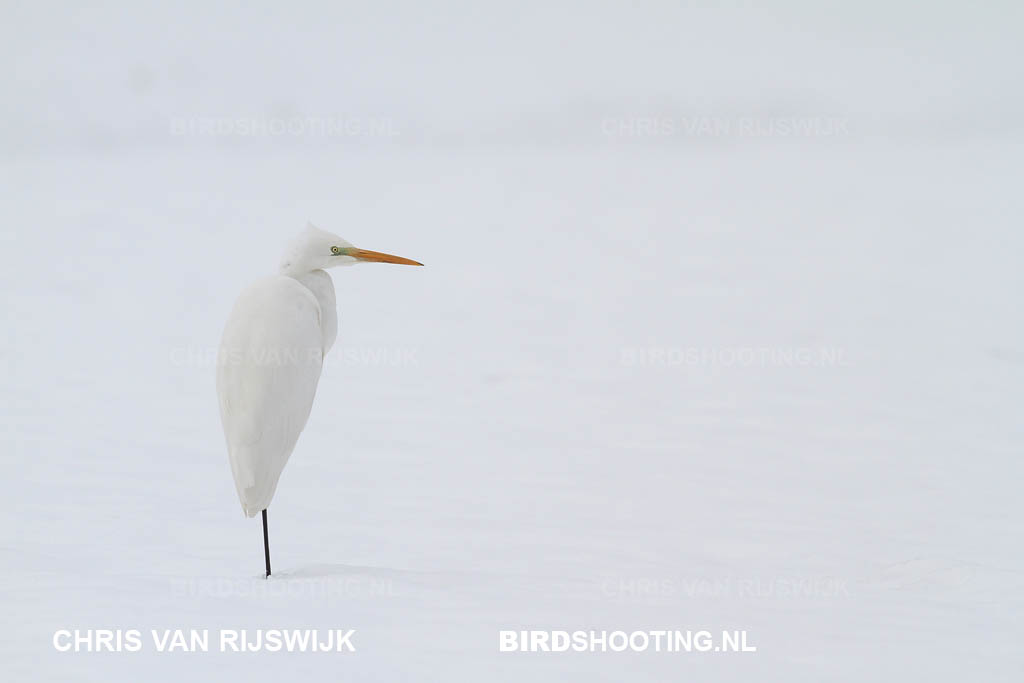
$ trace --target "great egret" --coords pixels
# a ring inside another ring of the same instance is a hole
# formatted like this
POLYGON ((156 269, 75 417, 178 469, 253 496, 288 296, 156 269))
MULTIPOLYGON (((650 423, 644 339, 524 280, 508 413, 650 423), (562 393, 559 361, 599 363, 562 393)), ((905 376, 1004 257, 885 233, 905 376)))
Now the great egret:
POLYGON ((256 282, 239 296, 224 330, 218 361, 217 384, 220 410, 232 473, 244 513, 250 518, 262 511, 266 575, 271 573, 266 511, 273 497, 280 476, 309 417, 325 357, 337 337, 336 297, 332 281, 324 269, 363 262, 379 262, 422 266, 416 261, 383 253, 359 249, 335 235, 309 225, 287 249, 278 274, 256 282))

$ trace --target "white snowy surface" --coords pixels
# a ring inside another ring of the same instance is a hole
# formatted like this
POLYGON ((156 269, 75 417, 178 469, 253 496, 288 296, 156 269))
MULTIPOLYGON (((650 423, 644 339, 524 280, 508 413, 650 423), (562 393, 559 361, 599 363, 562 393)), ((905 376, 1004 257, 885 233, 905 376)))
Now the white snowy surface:
POLYGON ((1020 102, 993 89, 1013 68, 1015 7, 964 18, 937 7, 917 32, 908 9, 888 16, 879 4, 841 22, 791 2, 766 25, 753 12, 618 10, 580 18, 581 51, 562 53, 558 37, 574 12, 530 8, 536 24, 474 15, 453 26, 376 14, 357 32, 322 7, 296 18, 214 15, 176 16, 65 14, 38 40, 44 10, 24 8, 4 50, 17 58, 0 163, 4 340, 0 667, 6 680, 1016 680, 1023 668, 1024 552, 1021 542, 1024 351, 1020 167, 1020 102), (243 518, 232 484, 214 398, 214 353, 232 300, 247 283, 273 270, 286 241, 309 219, 358 245, 424 261, 422 270, 374 264, 335 271, 341 328, 309 422, 269 510, 275 577, 263 581, 260 523, 243 518), (56 653, 51 637, 58 628, 356 628, 352 654, 56 653), (746 629, 758 653, 498 653, 498 629, 634 630, 746 629), (300 90, 298 112, 393 117, 399 134, 385 139, 256 138, 170 135, 172 117, 265 115, 300 90), (609 116, 842 116, 849 132, 833 137, 627 136, 602 132, 609 116), (515 33, 540 36, 540 46, 517 58, 515 33), (620 30, 627 54, 607 55, 620 30), (963 30, 974 43, 948 47, 963 30), (277 22, 288 32, 272 49, 277 22), (487 30, 513 29, 488 43, 487 30))

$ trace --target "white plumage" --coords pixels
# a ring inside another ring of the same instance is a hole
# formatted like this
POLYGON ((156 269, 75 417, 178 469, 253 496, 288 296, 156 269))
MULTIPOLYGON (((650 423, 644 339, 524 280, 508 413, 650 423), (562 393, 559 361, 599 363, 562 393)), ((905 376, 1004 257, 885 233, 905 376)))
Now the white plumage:
POLYGON ((407 259, 355 248, 339 237, 309 225, 292 244, 282 261, 280 274, 260 280, 241 294, 229 317, 222 339, 218 364, 217 385, 221 415, 232 473, 241 505, 247 517, 255 516, 269 506, 284 468, 309 417, 325 357, 337 337, 337 313, 333 283, 325 268, 370 261, 423 265, 407 259))
POLYGON ((325 355, 329 348, 324 346, 323 307, 312 292, 298 280, 282 275, 261 280, 243 292, 232 311, 223 337, 218 377, 221 416, 228 445, 229 459, 239 498, 246 515, 252 517, 268 507, 283 469, 310 414, 325 355))

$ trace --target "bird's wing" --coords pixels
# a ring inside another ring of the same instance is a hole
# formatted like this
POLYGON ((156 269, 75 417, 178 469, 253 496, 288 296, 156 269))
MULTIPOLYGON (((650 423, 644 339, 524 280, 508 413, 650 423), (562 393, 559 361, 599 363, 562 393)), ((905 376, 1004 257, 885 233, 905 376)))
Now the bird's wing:
POLYGON ((218 362, 217 381, 221 415, 237 491, 245 513, 251 517, 268 507, 281 473, 309 416, 322 368, 323 355, 320 307, 314 295, 300 283, 289 277, 277 276, 257 282, 240 296, 230 316, 224 332, 218 362))

